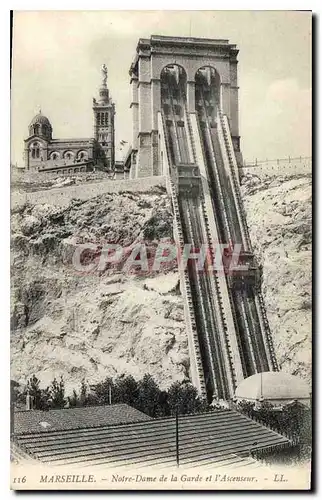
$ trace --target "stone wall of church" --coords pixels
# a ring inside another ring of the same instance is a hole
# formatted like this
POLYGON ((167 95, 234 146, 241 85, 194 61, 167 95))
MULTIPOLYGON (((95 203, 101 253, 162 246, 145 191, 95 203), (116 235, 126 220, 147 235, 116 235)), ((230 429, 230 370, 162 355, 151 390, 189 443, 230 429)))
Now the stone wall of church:
POLYGON ((28 170, 39 170, 49 168, 56 166, 68 165, 72 163, 78 164, 77 163, 94 158, 94 146, 92 141, 81 140, 67 141, 61 140, 63 141, 56 140, 48 142, 36 137, 27 142, 25 148, 25 156, 27 155, 25 165, 28 170))

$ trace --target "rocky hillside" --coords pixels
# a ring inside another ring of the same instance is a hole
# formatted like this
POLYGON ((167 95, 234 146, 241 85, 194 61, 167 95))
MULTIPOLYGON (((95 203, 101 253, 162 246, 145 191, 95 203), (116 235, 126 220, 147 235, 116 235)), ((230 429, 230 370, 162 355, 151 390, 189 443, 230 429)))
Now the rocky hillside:
POLYGON ((251 237, 257 257, 263 268, 263 291, 268 317, 273 334, 278 360, 282 369, 310 380, 311 370, 311 285, 312 281, 311 266, 312 237, 311 233, 312 217, 312 179, 310 175, 304 176, 265 178, 247 175, 242 181, 245 204, 251 237))
MULTIPOLYGON (((26 205, 12 212, 12 378, 22 383, 34 373, 48 386, 54 376, 64 375, 68 392, 79 385, 83 378, 95 383, 108 375, 130 373, 139 378, 146 372, 151 373, 163 388, 175 380, 182 380, 188 377, 189 361, 183 314, 183 305, 175 269, 170 268, 161 273, 125 274, 111 267, 101 272, 81 273, 75 269, 71 261, 76 242, 113 242, 129 248, 134 242, 145 240, 152 248, 155 241, 172 236, 172 216, 169 200, 163 189, 155 188, 145 193, 106 194, 84 202, 75 200, 65 209, 46 205, 26 205)), ((287 370, 307 377, 310 370, 310 252, 311 182, 309 178, 262 180, 247 175, 243 182, 249 224, 256 251, 263 266, 263 290, 280 363, 287 370)))
POLYGON ((116 269, 108 269, 104 272, 84 274, 76 271, 71 263, 75 242, 111 242, 127 247, 135 242, 144 240, 152 246, 153 240, 172 236, 172 217, 168 198, 164 191, 158 189, 145 194, 102 195, 86 202, 74 202, 63 210, 49 205, 25 206, 12 215, 12 354, 12 378, 23 383, 34 372, 46 386, 55 377, 63 373, 68 390, 78 386, 83 377, 94 383, 110 375, 130 373, 139 378, 146 372, 150 373, 165 387, 175 380, 182 380, 187 377, 189 362, 183 315, 183 305, 178 287, 178 274, 170 270, 166 273, 140 276, 133 274, 124 275, 116 269))

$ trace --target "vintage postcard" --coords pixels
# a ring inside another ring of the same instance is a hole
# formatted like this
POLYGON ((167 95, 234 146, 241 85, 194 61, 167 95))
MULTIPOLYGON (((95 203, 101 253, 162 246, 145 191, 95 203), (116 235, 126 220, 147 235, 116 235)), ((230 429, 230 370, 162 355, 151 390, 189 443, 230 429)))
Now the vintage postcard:
POLYGON ((311 11, 14 11, 13 16, 11 106, 11 488, 15 490, 143 490, 307 490, 311 488, 311 225, 312 172, 311 129, 311 11))

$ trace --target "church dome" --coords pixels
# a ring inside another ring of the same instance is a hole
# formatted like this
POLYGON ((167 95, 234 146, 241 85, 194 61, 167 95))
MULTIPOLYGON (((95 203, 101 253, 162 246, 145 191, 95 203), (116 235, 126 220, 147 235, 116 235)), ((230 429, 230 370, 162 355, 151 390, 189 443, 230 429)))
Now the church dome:
POLYGON ((48 118, 40 113, 38 113, 32 120, 30 123, 30 127, 31 126, 38 124, 42 125, 46 125, 51 128, 51 124, 48 118))
POLYGON ((281 404, 296 400, 309 404, 310 400, 310 391, 306 382, 302 379, 296 376, 282 372, 265 372, 261 373, 258 373, 243 380, 236 389, 235 396, 237 400, 260 401, 265 401, 278 404, 281 404))
POLYGON ((29 135, 30 137, 35 135, 43 138, 46 140, 51 140, 52 138, 52 127, 50 122, 48 118, 41 113, 41 110, 32 120, 30 123, 29 128, 29 135))

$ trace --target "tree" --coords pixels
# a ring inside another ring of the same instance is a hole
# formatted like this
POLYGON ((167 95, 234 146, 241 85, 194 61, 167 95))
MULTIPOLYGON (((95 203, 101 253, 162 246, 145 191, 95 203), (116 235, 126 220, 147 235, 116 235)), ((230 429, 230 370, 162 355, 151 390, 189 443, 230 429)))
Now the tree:
POLYGON ((70 407, 75 407, 80 406, 79 401, 78 395, 76 390, 74 389, 71 397, 68 398, 69 400, 70 407))
POLYGON ((85 381, 85 379, 82 379, 81 383, 80 394, 79 400, 80 406, 88 406, 88 386, 85 381))
POLYGON ((112 398, 113 396, 113 403, 125 403, 135 407, 137 406, 139 394, 139 389, 138 384, 134 377, 130 375, 126 376, 122 376, 118 377, 117 378, 114 383, 112 398))
POLYGON ((176 414, 199 413, 209 410, 208 403, 200 398, 198 394, 197 389, 189 383, 183 382, 174 382, 170 387, 168 391, 168 403, 170 414, 172 415, 176 414))
POLYGON ((40 389, 40 380, 34 375, 27 381, 27 385, 21 396, 21 398, 25 404, 27 393, 32 397, 32 408, 34 409, 47 410, 49 407, 49 395, 48 388, 44 389, 40 389))
POLYGON ((254 416, 259 420, 265 425, 273 429, 278 429, 279 427, 279 420, 278 422, 279 417, 278 413, 274 410, 274 406, 270 403, 267 401, 263 401, 258 409, 254 408, 253 416, 254 416))
POLYGON ((55 408, 60 409, 58 408, 63 408, 66 404, 65 393, 65 389, 63 377, 61 376, 59 383, 55 377, 49 388, 50 398, 50 405, 52 409, 55 408))
POLYGON ((252 402, 245 400, 240 400, 242 401, 238 401, 236 410, 252 418, 254 415, 254 408, 255 404, 252 402))
POLYGON ((114 398, 115 394, 113 378, 107 377, 104 381, 94 384, 90 386, 91 392, 88 396, 88 400, 90 404, 103 405, 109 404, 109 395, 111 392, 112 400, 112 405, 116 402, 114 398))
POLYGON ((142 380, 139 381, 138 386, 138 391, 137 408, 152 417, 157 417, 162 416, 166 414, 166 400, 164 397, 164 393, 162 392, 153 378, 150 374, 145 374, 142 380))

